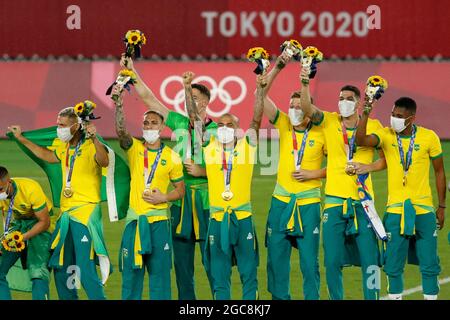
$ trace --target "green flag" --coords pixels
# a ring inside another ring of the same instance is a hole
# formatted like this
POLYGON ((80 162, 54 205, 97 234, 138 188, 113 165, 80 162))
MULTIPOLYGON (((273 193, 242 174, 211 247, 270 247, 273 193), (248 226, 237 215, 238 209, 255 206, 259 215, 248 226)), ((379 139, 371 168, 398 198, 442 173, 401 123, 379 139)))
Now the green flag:
MULTIPOLYGON (((108 150, 109 164, 108 168, 103 168, 102 173, 101 196, 101 201, 107 201, 110 221, 117 221, 125 217, 129 206, 130 179, 130 174, 128 166, 124 160, 118 155, 113 150, 100 136, 98 138, 108 150)), ((60 197, 62 189, 62 172, 60 163, 49 163, 38 158, 26 147, 15 138, 10 131, 7 136, 16 142, 23 151, 36 163, 43 169, 47 176, 50 184, 54 206, 60 208, 60 197)), ((51 150, 57 137, 56 130, 56 126, 23 132, 23 136, 39 146, 45 147, 51 150)))

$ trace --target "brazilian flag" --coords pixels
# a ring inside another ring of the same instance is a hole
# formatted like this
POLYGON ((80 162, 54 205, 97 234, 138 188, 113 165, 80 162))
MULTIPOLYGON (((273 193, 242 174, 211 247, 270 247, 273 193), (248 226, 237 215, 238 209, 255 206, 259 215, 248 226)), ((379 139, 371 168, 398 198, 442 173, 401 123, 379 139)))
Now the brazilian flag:
MULTIPOLYGON (((97 138, 108 148, 109 166, 102 169, 101 200, 108 202, 108 207, 109 217, 111 222, 125 218, 129 204, 130 182, 130 172, 125 160, 115 153, 111 147, 100 137, 97 138)), ((53 203, 55 208, 59 208, 63 177, 60 163, 49 163, 38 158, 26 147, 15 138, 10 131, 7 136, 16 142, 23 151, 36 163, 43 169, 48 178, 51 190, 53 203)), ((23 132, 23 136, 38 145, 53 150, 61 141, 57 139, 56 126, 23 132)), ((31 291, 31 287, 28 281, 22 281, 27 270, 22 270, 18 264, 12 268, 8 274, 8 281, 12 290, 31 291), (14 288, 14 283, 20 284, 20 287, 14 288), (21 279, 16 281, 14 275, 21 279)))

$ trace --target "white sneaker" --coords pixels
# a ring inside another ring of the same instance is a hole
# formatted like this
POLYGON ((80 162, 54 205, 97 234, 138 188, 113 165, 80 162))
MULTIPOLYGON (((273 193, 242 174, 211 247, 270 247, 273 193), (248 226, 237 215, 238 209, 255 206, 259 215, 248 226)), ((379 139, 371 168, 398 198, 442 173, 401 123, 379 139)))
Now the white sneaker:
POLYGON ((437 295, 425 295, 424 293, 424 300, 437 300, 437 295))
POLYGON ((389 299, 390 300, 402 300, 402 294, 390 294, 388 295, 389 299))

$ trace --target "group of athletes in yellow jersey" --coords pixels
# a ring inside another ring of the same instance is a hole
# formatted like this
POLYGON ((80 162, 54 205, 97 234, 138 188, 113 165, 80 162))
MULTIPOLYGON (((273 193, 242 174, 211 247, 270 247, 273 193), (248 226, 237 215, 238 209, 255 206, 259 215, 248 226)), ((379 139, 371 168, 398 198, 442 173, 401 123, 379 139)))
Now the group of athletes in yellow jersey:
MULTIPOLYGON (((302 89, 292 94, 288 112, 281 111, 270 98, 269 93, 275 79, 291 58, 283 52, 270 72, 257 76, 253 119, 245 135, 239 135, 240 123, 237 117, 227 112, 214 122, 205 113, 211 94, 206 86, 192 82, 195 76, 191 71, 183 74, 187 117, 170 110, 160 102, 139 76, 130 58, 122 56, 120 64, 136 73, 135 90, 149 110, 143 116, 142 139, 132 138, 125 125, 123 88, 116 84, 111 91, 115 107, 115 125, 121 148, 126 152, 131 173, 129 204, 119 255, 119 268, 122 273, 122 299, 141 299, 146 267, 149 274, 150 299, 171 299, 171 271, 173 258, 179 299, 195 299, 194 272, 195 243, 199 244, 213 299, 231 299, 231 266, 237 265, 242 285, 242 299, 258 299, 257 271, 259 263, 259 252, 251 202, 251 185, 261 122, 264 114, 279 132, 279 168, 268 215, 264 242, 267 249, 267 272, 268 290, 274 299, 290 299, 290 259, 292 248, 298 248, 305 300, 320 299, 319 244, 322 232, 327 286, 330 299, 344 299, 342 268, 351 265, 361 267, 364 299, 379 299, 381 266, 388 277, 388 294, 391 299, 402 299, 404 266, 406 262, 418 264, 422 275, 424 299, 438 299, 440 266, 437 251, 437 231, 444 223, 446 184, 440 140, 434 132, 415 124, 416 102, 405 96, 395 101, 391 117, 391 127, 383 127, 379 121, 368 117, 374 105, 361 97, 359 89, 350 85, 342 87, 339 94, 338 112, 325 112, 314 105, 309 90, 309 70, 303 67, 298 80, 302 89), (388 201, 383 221, 378 224, 369 214, 374 197, 370 173, 388 168, 388 201), (160 134, 165 125, 172 130, 178 145, 173 150, 161 141, 160 134), (432 162, 435 174, 439 205, 434 209, 428 170, 432 162), (322 179, 326 179, 323 196, 321 192, 322 179)), ((51 202, 44 194, 38 183, 30 179, 10 177, 6 168, 0 166, 0 207, 11 230, 21 230, 28 252, 26 263, 32 283, 33 299, 48 299, 49 268, 53 270, 59 299, 77 299, 77 288, 72 285, 67 270, 75 264, 80 270, 80 281, 90 299, 105 299, 103 286, 111 269, 101 223, 100 188, 102 169, 109 166, 108 149, 97 139, 95 126, 91 123, 83 126, 72 108, 65 108, 58 115, 57 139, 47 148, 38 146, 23 136, 19 125, 8 128, 16 138, 38 158, 47 163, 60 163, 62 175, 61 213, 54 216, 51 202), (96 264, 100 265, 101 280, 97 273, 96 264)), ((0 266, 0 299, 10 299, 7 273, 23 254, 3 251, 0 266)))

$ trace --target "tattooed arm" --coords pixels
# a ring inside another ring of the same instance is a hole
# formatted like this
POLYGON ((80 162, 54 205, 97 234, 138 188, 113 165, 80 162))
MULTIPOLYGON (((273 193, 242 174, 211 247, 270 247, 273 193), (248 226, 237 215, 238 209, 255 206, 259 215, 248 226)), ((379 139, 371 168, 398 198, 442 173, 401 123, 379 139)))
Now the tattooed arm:
POLYGON ((116 94, 118 95, 118 98, 114 100, 115 106, 115 118, 116 132, 120 143, 120 147, 125 150, 129 149, 132 145, 133 141, 132 136, 128 132, 125 126, 125 121, 123 107, 123 98, 122 100, 123 90, 120 94, 116 85, 113 89, 112 96, 116 94))
POLYGON ((301 75, 300 76, 302 85, 301 92, 301 108, 305 114, 307 116, 311 119, 313 123, 320 123, 323 118, 323 112, 312 103, 310 95, 309 82, 309 71, 302 67, 301 75))
POLYGON ((264 81, 264 77, 260 75, 257 78, 257 82, 256 97, 255 101, 253 118, 251 122, 249 131, 248 135, 250 139, 250 141, 253 145, 257 145, 259 136, 259 131, 261 124, 263 115, 264 107, 264 89, 262 85, 264 81))

